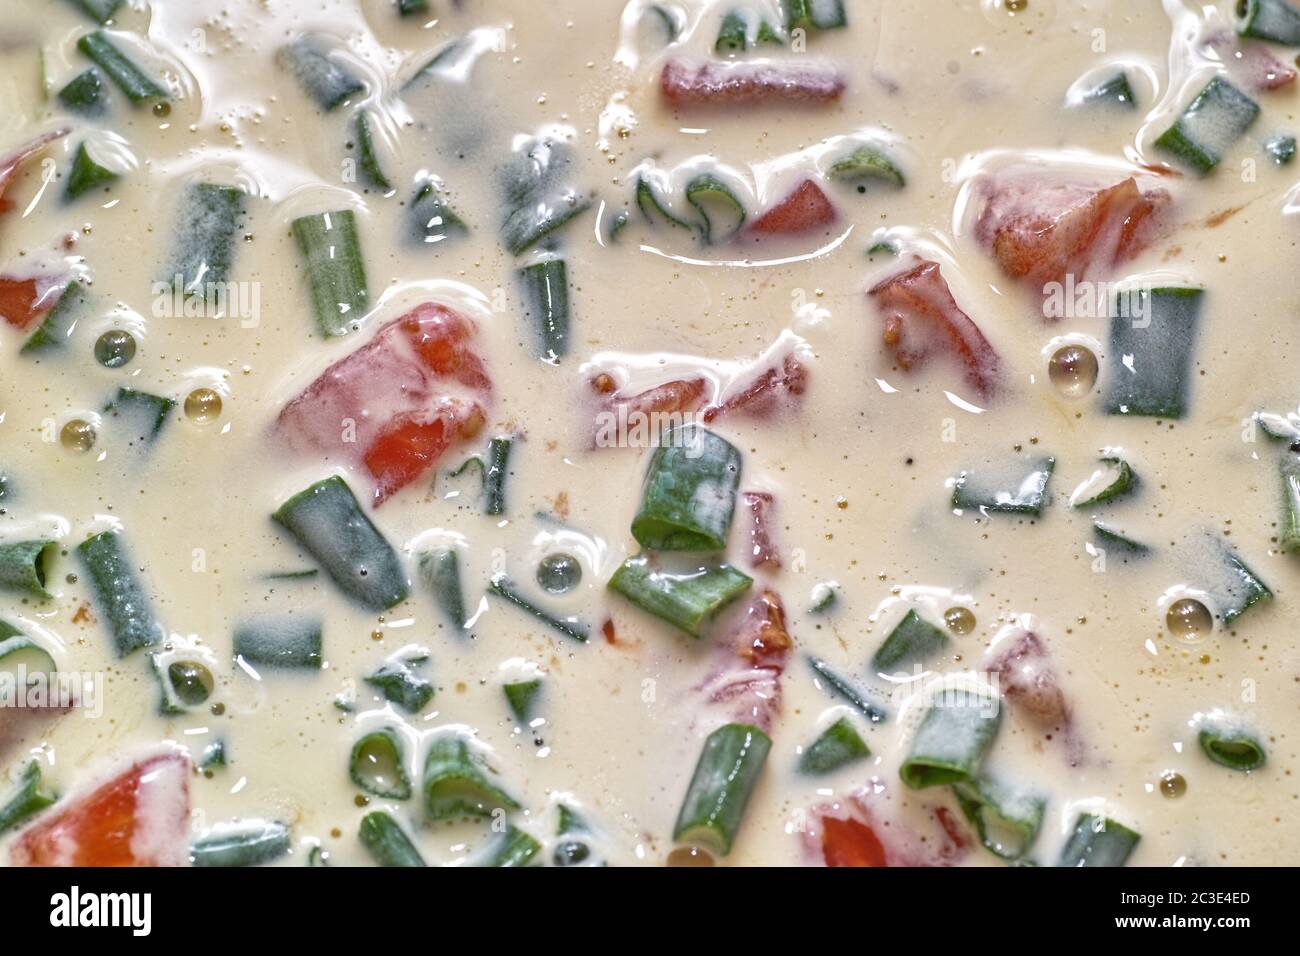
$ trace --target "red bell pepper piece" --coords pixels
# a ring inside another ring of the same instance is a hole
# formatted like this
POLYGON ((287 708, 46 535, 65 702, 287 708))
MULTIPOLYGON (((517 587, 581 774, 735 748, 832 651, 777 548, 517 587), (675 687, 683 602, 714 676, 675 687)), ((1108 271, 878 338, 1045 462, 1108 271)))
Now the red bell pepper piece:
POLYGON ((0 275, 0 317, 19 330, 26 329, 52 309, 58 302, 69 281, 65 278, 35 277, 23 279, 0 275))

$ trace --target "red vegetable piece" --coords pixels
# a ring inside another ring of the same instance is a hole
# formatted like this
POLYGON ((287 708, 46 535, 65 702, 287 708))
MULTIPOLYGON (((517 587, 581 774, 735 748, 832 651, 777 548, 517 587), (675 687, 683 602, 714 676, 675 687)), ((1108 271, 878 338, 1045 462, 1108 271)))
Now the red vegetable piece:
POLYGON ((710 61, 696 66, 674 59, 664 65, 660 80, 661 93, 666 102, 674 107, 724 106, 791 103, 821 104, 837 100, 845 89, 845 82, 838 70, 825 64, 813 63, 802 64, 731 61, 710 61))
POLYGON ((742 498, 750 514, 750 539, 749 560, 751 567, 756 569, 762 567, 781 568, 781 558, 771 535, 772 512, 775 505, 775 498, 771 493, 750 491, 742 493, 742 498))
POLYGON ((51 280, 44 277, 38 278, 19 279, 7 276, 0 276, 0 316, 11 325, 21 330, 27 328, 53 308, 59 300, 67 284, 66 279, 51 280))
POLYGON ((1006 698, 1040 724, 1066 730, 1070 719, 1069 708, 1059 684, 1047 650, 1038 636, 1030 631, 1013 640, 988 663, 988 670, 998 675, 1001 688, 1006 698))
POLYGON ((20 835, 10 851, 13 865, 117 867, 144 866, 183 866, 188 862, 190 832, 188 783, 191 772, 189 757, 175 751, 139 760, 122 773, 83 796, 64 801, 40 817, 20 835))
POLYGON ((71 128, 61 128, 41 135, 0 160, 0 213, 5 212, 12 207, 12 202, 5 198, 5 194, 11 182, 25 162, 49 144, 68 134, 71 128))
POLYGON ((900 367, 906 370, 921 366, 936 352, 951 354, 960 360, 968 384, 983 398, 989 398, 998 388, 1001 364, 998 355, 976 325, 958 306, 942 276, 938 262, 922 260, 913 267, 884 279, 869 290, 868 295, 875 301, 883 320, 883 340, 900 367))
POLYGON ((830 816, 821 818, 821 851, 825 864, 829 867, 889 867, 887 854, 883 845, 870 826, 850 817, 842 819, 830 816))
POLYGON ((770 366, 762 370, 746 385, 734 394, 705 409, 702 416, 705 422, 711 422, 724 413, 741 412, 762 416, 773 411, 783 397, 803 395, 807 385, 807 368, 794 354, 788 354, 778 366, 770 366))
POLYGON ((750 232, 764 235, 801 233, 832 224, 836 218, 835 208, 820 187, 810 179, 804 179, 785 198, 762 214, 748 226, 750 232))
POLYGON ((480 406, 447 399, 434 417, 421 419, 406 415, 400 416, 378 434, 363 456, 364 465, 376 482, 374 501, 377 507, 392 494, 414 481, 439 459, 444 451, 456 440, 471 437, 481 429, 484 419, 480 406))

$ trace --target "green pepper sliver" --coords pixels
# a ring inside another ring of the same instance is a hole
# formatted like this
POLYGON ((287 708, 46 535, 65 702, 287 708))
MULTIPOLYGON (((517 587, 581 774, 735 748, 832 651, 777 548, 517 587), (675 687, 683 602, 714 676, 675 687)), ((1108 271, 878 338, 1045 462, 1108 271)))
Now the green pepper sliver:
POLYGON ((1198 742, 1202 750, 1211 761, 1230 769, 1246 772, 1262 768, 1266 762, 1266 752, 1258 737, 1226 721, 1209 721, 1198 730, 1198 742))
POLYGON ((290 850, 290 836, 288 828, 283 823, 257 820, 217 831, 196 841, 190 848, 191 865, 201 867, 237 867, 258 865, 285 855, 290 850))
POLYGON ((983 693, 944 689, 937 694, 914 736, 909 754, 900 768, 900 777, 909 788, 917 789, 966 781, 974 777, 1000 725, 1001 707, 997 698, 983 693))
POLYGON ((293 221, 292 230, 305 260, 314 313, 321 332, 327 336, 343 335, 352 330, 353 324, 361 319, 369 304, 367 280, 354 211, 337 210, 320 214, 304 216, 293 221))
POLYGON ((46 564, 56 546, 56 542, 51 539, 36 539, 0 544, 0 589, 21 592, 43 601, 54 597, 46 588, 46 564))
POLYGON ((448 734, 435 739, 427 753, 423 779, 423 787, 428 815, 435 820, 465 815, 490 816, 495 809, 516 810, 520 805, 495 780, 497 774, 488 767, 485 758, 460 734, 448 734))
POLYGON ((297 79, 304 89, 324 111, 331 111, 356 94, 366 91, 366 84, 352 70, 317 47, 316 43, 309 37, 300 37, 294 41, 282 47, 277 56, 278 62, 297 79))
POLYGON ((515 867, 526 866, 537 854, 541 849, 540 843, 525 831, 511 824, 507 826, 505 832, 490 845, 482 858, 473 865, 483 867, 515 867))
POLYGON ((265 667, 319 669, 323 664, 321 619, 311 614, 299 614, 288 612, 265 612, 250 617, 235 628, 233 638, 234 655, 253 665, 265 667))
POLYGON ((546 610, 524 597, 504 575, 498 575, 489 582, 489 593, 501 598, 567 637, 585 643, 590 636, 590 626, 573 616, 561 617, 546 610))
POLYGON ((208 284, 221 284, 228 281, 236 247, 236 236, 240 229, 245 210, 245 192, 233 186, 210 183, 191 183, 186 187, 175 216, 172 242, 174 251, 161 280, 171 286, 178 281, 185 294, 204 296, 208 284))
POLYGON ((517 270, 522 291, 524 318, 534 330, 540 346, 539 354, 541 358, 552 362, 567 354, 570 323, 569 293, 566 261, 561 258, 549 258, 517 270))
POLYGON ((314 557, 339 588, 367 609, 378 611, 397 605, 409 595, 410 586, 399 556, 362 510, 347 484, 339 476, 332 476, 310 486, 284 503, 273 515, 273 520, 294 536, 308 553, 314 557))
POLYGON ((362 819, 359 830, 359 840, 377 864, 384 867, 423 867, 427 865, 410 839, 392 816, 387 811, 375 811, 368 814, 362 819))
POLYGON ((1300 10, 1286 0, 1236 0, 1235 7, 1236 16, 1235 24, 1237 35, 1270 41, 1290 46, 1300 46, 1300 10))
POLYGON ((886 712, 870 700, 865 692, 848 679, 839 674, 824 660, 810 655, 807 659, 817 678, 824 682, 832 693, 850 704, 873 723, 879 723, 887 718, 886 712))
POLYGON ((405 800, 412 795, 412 786, 404 765, 404 749, 400 738, 394 729, 386 727, 367 734, 358 739, 352 748, 349 759, 349 777, 356 786, 367 793, 386 799, 405 800))
POLYGON ((442 548, 421 554, 418 563, 420 578, 424 585, 433 595, 438 606, 454 629, 459 631, 464 629, 466 620, 458 552, 453 548, 442 548))
POLYGON ((0 804, 0 834, 18 825, 36 813, 54 804, 57 800, 54 796, 41 791, 41 769, 38 761, 32 760, 26 765, 16 781, 16 786, 8 793, 0 804))
POLYGON ((771 740, 760 728, 749 724, 731 723, 718 728, 706 740, 675 824, 673 835, 675 841, 703 847, 724 856, 730 851, 745 811, 771 747, 771 740))
POLYGON ((909 609, 875 653, 871 662, 872 669, 878 673, 891 672, 906 664, 922 661, 943 650, 949 642, 945 632, 924 619, 913 609, 909 609))
POLYGON ((979 511, 985 513, 1023 514, 1035 517, 1039 516, 1047 499, 1046 490, 1055 467, 1055 459, 1051 457, 1025 459, 1022 472, 1009 481, 1000 475, 995 480, 975 471, 963 471, 954 481, 951 503, 954 509, 979 511))
POLYGON ((870 756, 870 751, 847 718, 842 717, 823 732, 816 741, 804 750, 798 764, 799 772, 808 775, 819 775, 826 774, 870 756))
POLYGON ((1214 76, 1182 112, 1175 123, 1155 140, 1156 146, 1167 151, 1199 174, 1208 174, 1216 167, 1230 148, 1242 137, 1261 111, 1255 101, 1220 76, 1214 76))
POLYGON ((355 129, 360 168, 372 185, 385 192, 391 191, 392 186, 384 172, 379 161, 372 132, 369 111, 361 110, 356 114, 355 129))
POLYGON ((98 30, 80 37, 77 44, 78 49, 96 64, 117 84, 133 103, 139 104, 148 101, 168 98, 167 91, 122 52, 107 33, 98 30))
POLYGON ((632 534, 644 548, 665 551, 712 551, 724 549, 733 514, 741 470, 741 454, 733 445, 711 431, 694 425, 687 425, 672 430, 653 453, 643 485, 641 505, 632 523, 632 534))
POLYGON ((1044 798, 1036 793, 1014 790, 990 778, 978 777, 953 785, 953 792, 966 819, 975 827, 984 847, 997 856, 1011 860, 1020 859, 1031 849, 1041 828, 1046 802, 1044 798))
POLYGON ((1138 291, 1135 310, 1130 296, 1128 306, 1112 308, 1106 366, 1107 377, 1102 396, 1103 409, 1111 414, 1147 416, 1176 420, 1184 415, 1188 401, 1192 361, 1203 301, 1203 289, 1166 287, 1138 291))
POLYGON ((627 559, 617 570, 608 583, 609 588, 621 594, 637 606, 679 628, 694 637, 699 637, 706 623, 721 609, 749 589, 754 580, 728 564, 711 563, 684 571, 657 570, 644 555, 627 559))
POLYGON ((1080 814, 1070 837, 1061 852, 1057 865, 1063 867, 1119 867, 1124 865, 1140 840, 1139 834, 1111 819, 1089 814, 1080 814))
POLYGON ((132 561, 128 557, 121 533, 114 531, 106 531, 91 537, 78 546, 77 551, 88 576, 91 590, 102 615, 114 639, 118 656, 123 658, 135 650, 160 643, 164 635, 164 629, 156 617, 149 597, 132 561))

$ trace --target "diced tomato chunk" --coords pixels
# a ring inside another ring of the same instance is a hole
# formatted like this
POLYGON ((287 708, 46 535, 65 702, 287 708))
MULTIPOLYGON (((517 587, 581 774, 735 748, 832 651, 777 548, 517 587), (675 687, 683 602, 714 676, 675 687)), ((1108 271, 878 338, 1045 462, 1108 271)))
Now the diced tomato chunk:
POLYGON ((961 362, 968 384, 983 398, 991 397, 999 385, 1001 366, 999 357, 978 327, 958 306, 943 278, 937 262, 921 260, 913 267, 884 279, 869 290, 868 294, 876 303, 883 321, 883 341, 901 368, 907 370, 922 366, 935 352, 950 353, 961 362))
POLYGON ((801 233, 830 225, 836 220, 836 210, 822 189, 810 179, 804 179, 788 195, 753 221, 748 228, 749 232, 764 235, 801 233))
POLYGON ((1105 188, 1056 181, 1040 174, 1009 170, 992 178, 986 185, 987 199, 974 228, 977 238, 986 245, 1006 275, 1026 281, 1046 294, 1048 283, 1065 283, 1068 275, 1078 282, 1106 275, 1116 266, 1135 257, 1155 239, 1155 216, 1170 198, 1164 190, 1141 191, 1132 177, 1105 188))
POLYGON ((83 796, 63 801, 22 832, 11 849, 11 863, 21 866, 86 866, 93 867, 182 866, 188 862, 190 810, 188 786, 191 769, 189 757, 175 751, 142 759, 117 776, 83 796))
POLYGON ((821 849, 824 862, 829 867, 885 867, 889 865, 886 851, 880 840, 868 825, 852 818, 822 817, 821 849))
POLYGON ((660 85, 662 96, 673 107, 727 106, 781 103, 827 103, 839 99, 846 86, 843 76, 834 67, 817 63, 802 64, 731 61, 711 61, 695 66, 674 58, 663 66, 660 85))
POLYGON ((749 491, 742 494, 742 498, 749 512, 750 520, 750 537, 749 560, 752 568, 766 567, 779 568, 781 564, 780 556, 772 537, 771 529, 772 513, 776 501, 771 493, 749 491))
POLYGON ((21 279, 0 275, 0 316, 17 329, 26 329, 56 305, 66 285, 66 280, 52 280, 44 277, 21 279))
POLYGON ((879 779, 875 778, 866 786, 833 803, 813 807, 809 812, 811 819, 807 842, 811 852, 819 854, 827 866, 848 867, 925 867, 954 865, 966 854, 971 843, 969 835, 951 811, 943 806, 914 808, 922 812, 911 812, 894 802, 892 795, 879 779))
POLYGON ((36 138, 0 160, 0 212, 4 212, 12 207, 12 202, 5 198, 5 194, 11 182, 25 162, 49 144, 68 134, 69 127, 51 131, 36 138))
POLYGON ((454 443, 478 433, 487 418, 482 402, 490 396, 491 382, 481 359, 471 346, 475 328, 469 320, 441 305, 425 304, 381 327, 368 342, 331 366, 280 411, 276 430, 294 450, 320 453, 364 466, 375 481, 374 499, 376 506, 423 474, 454 443))

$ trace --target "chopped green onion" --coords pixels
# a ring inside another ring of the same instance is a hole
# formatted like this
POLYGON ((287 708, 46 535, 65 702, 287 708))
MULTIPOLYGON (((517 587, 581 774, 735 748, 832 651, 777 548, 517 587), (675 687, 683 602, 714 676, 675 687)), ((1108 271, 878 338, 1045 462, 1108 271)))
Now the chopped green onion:
POLYGON ((257 820, 224 828, 198 840, 191 846, 190 859, 192 865, 202 867, 237 867, 258 865, 285 855, 290 849, 289 829, 281 823, 257 820))
POLYGON ((1137 315, 1125 315, 1131 309, 1115 307, 1111 320, 1107 360, 1108 378, 1103 395, 1103 406, 1109 414, 1147 416, 1173 419, 1182 418, 1187 405, 1191 365, 1203 300, 1203 289, 1166 287, 1139 291, 1137 315))
POLYGON ((235 628, 233 638, 234 655, 250 664, 271 667, 318 669, 322 666, 322 625, 319 618, 287 612, 268 612, 255 615, 235 628))
POLYGON ((436 820, 465 815, 488 816, 496 809, 514 810, 519 808, 518 802, 504 791, 496 781, 498 775, 489 768, 483 755, 464 737, 458 734, 448 734, 435 739, 427 754, 423 782, 428 815, 436 820))
POLYGON ((468 234, 469 228, 441 197, 433 182, 427 182, 419 188, 409 207, 409 218, 413 237, 420 245, 436 245, 468 234))
POLYGON ((422 554, 419 561, 420 577, 426 588, 431 591, 441 611, 455 630, 464 630, 466 619, 458 553, 454 548, 442 548, 422 554))
POLYGON ((746 220, 745 208, 730 186, 712 173, 701 173, 690 180, 686 185, 685 196, 687 203, 697 211, 702 221, 702 238, 705 243, 723 242, 738 232, 746 220))
POLYGON ((870 756, 870 751, 847 718, 842 717, 825 730, 821 736, 802 753, 798 766, 801 773, 809 775, 824 775, 870 756))
POLYGON ((227 762, 226 746, 223 740, 217 740, 205 747, 198 761, 198 770, 208 770, 225 766, 227 762))
POLYGON ((1046 489, 1054 468, 1055 458, 1045 457, 1015 462, 1014 473, 1009 468, 997 474, 989 475, 973 471, 964 471, 955 479, 951 501, 953 509, 966 510, 978 510, 982 513, 1006 513, 1039 516, 1046 501, 1046 489))
POLYGON ((327 336, 344 335, 362 317, 369 303, 366 273, 354 214, 350 209, 299 217, 293 222, 292 229, 305 260, 315 314, 319 328, 327 336))
POLYGON ((367 793, 386 799, 407 800, 412 794, 411 782, 405 770, 403 746, 397 732, 391 728, 386 727, 365 735, 356 741, 351 751, 349 762, 349 776, 356 786, 367 793))
POLYGON ((1123 551, 1136 557, 1148 554, 1151 550, 1149 546, 1141 543, 1129 537, 1121 531, 1101 521, 1094 521, 1093 525, 1095 537, 1103 546, 1112 545, 1123 551))
POLYGON ((412 714, 419 713, 436 694, 432 684, 415 673, 414 666, 428 660, 427 654, 417 652, 402 659, 387 661, 377 670, 364 678, 367 684, 379 690, 386 699, 412 714))
POLYGON ((933 701, 914 737, 910 752, 900 768, 900 777, 909 788, 917 789, 966 781, 974 777, 1000 725, 1001 709, 997 698, 981 693, 952 690, 945 688, 933 701))
POLYGON ((493 577, 489 585, 489 593, 501 598, 567 637, 582 642, 587 642, 591 630, 587 624, 572 616, 560 617, 536 605, 520 594, 512 583, 503 575, 493 577))
POLYGON ((1207 174, 1217 166, 1227 152, 1243 135, 1259 114, 1259 107, 1252 99, 1220 76, 1215 76, 1190 103, 1171 127, 1155 140, 1155 145, 1167 151, 1198 173, 1207 174))
POLYGON ((1300 552, 1300 447, 1285 451, 1280 460, 1280 472, 1282 480, 1283 502, 1283 517, 1279 540, 1280 549, 1285 552, 1300 552))
POLYGON ((800 29, 824 29, 841 28, 847 26, 847 18, 842 0, 787 0, 787 25, 789 30, 800 29))
POLYGON ((6 672, 14 676, 14 687, 18 688, 17 677, 20 668, 29 675, 38 673, 51 676, 57 671, 54 659, 44 647, 24 635, 16 628, 0 619, 0 672, 6 672))
POLYGON ((896 671, 903 664, 922 661, 943 650, 949 642, 945 632, 924 619, 913 609, 909 609, 878 649, 872 659, 871 666, 874 671, 881 673, 896 671))
POLYGON ((839 602, 839 587, 838 582, 826 581, 814 585, 810 597, 811 602, 808 613, 815 614, 822 614, 829 613, 839 602))
POLYGON ((1297 150, 1297 142, 1294 136, 1287 134, 1283 134, 1271 138, 1265 142, 1264 147, 1265 151, 1278 166, 1288 165, 1294 158, 1297 150))
POLYGON ((87 302, 86 291, 77 280, 71 280, 56 304, 46 316, 41 325, 30 335, 21 348, 20 354, 40 353, 62 347, 72 334, 87 302))
POLYGON ((750 588, 752 579, 728 564, 714 562, 680 571, 657 569, 644 555, 627 559, 611 577, 607 587, 621 594, 637 606, 679 628, 693 637, 699 637, 706 623, 721 609, 750 588))
POLYGON ((87 15, 102 24, 107 22, 121 5, 124 0, 72 0, 70 1, 87 15))
POLYGON ((98 606, 114 639, 118 656, 123 657, 138 649, 157 644, 164 636, 164 629, 155 616, 150 599, 132 561, 128 557, 120 533, 107 531, 88 538, 77 549, 90 581, 90 585, 98 606))
POLYGON ((1202 577, 1198 585, 1210 595, 1220 620, 1225 625, 1229 625, 1255 605, 1273 599, 1272 591, 1241 559, 1222 539, 1214 538, 1210 545, 1216 556, 1210 565, 1199 569, 1202 577))
POLYGON ((0 833, 10 830, 40 811, 54 804, 56 800, 55 796, 41 791, 41 768, 37 761, 33 760, 26 764, 17 779, 15 788, 11 789, 0 804, 0 833))
POLYGON ((228 280, 235 253, 236 235, 239 231, 245 214, 245 193, 237 187, 210 183, 193 183, 187 186, 176 217, 173 235, 174 254, 163 280, 172 285, 179 276, 181 287, 186 294, 195 294, 206 298, 207 285, 224 283, 228 280))
POLYGON ((642 489, 642 503, 632 523, 632 534, 643 547, 656 550, 679 551, 722 550, 725 546, 732 519, 741 469, 741 453, 732 445, 712 431, 693 425, 681 426, 665 436, 651 458, 642 489))
POLYGON ((1286 0, 1235 0, 1236 32, 1241 36, 1265 40, 1291 46, 1300 46, 1300 10, 1286 0))
POLYGON ((655 224, 658 219, 662 219, 672 226, 692 230, 694 226, 672 213, 661 200, 657 191, 652 183, 643 176, 638 178, 635 189, 635 202, 646 221, 655 224))
POLYGON ((675 841, 703 847, 724 856, 730 851, 745 811, 771 747, 771 740, 760 728, 748 724, 732 723, 718 728, 706 740, 672 832, 675 841))
POLYGON ((503 685, 503 691, 510 709, 512 713, 520 723, 526 724, 529 720, 537 695, 541 688, 542 682, 539 678, 531 680, 507 683, 503 685))
POLYGON ((339 588, 367 609, 378 611, 397 605, 409 595, 409 582, 398 555, 361 509, 347 484, 337 475, 314 484, 286 501, 271 517, 295 537, 306 551, 314 557, 339 588))
POLYGON ((154 442, 167 422, 169 414, 174 410, 177 404, 173 399, 126 387, 120 387, 116 396, 104 409, 104 413, 120 421, 127 444, 147 446, 154 442))
POLYGON ((1121 71, 1084 95, 1083 102, 1092 103, 1114 105, 1131 110, 1136 108, 1136 98, 1130 84, 1126 73, 1121 71))
POLYGON ((1058 860, 1058 867, 1116 867, 1123 866, 1139 842, 1139 834, 1113 820, 1090 814, 1081 814, 1058 860))
POLYGON ((748 45, 748 19, 740 9, 732 9, 725 16, 720 26, 714 47, 715 52, 724 54, 744 52, 748 45))
POLYGON ((77 42, 78 49, 96 64, 117 84, 133 103, 139 104, 148 100, 167 99, 167 91, 148 75, 117 47, 109 35, 102 31, 95 31, 81 37, 77 42))
POLYGON ((1262 768, 1266 762, 1266 752, 1258 737, 1246 731, 1229 721, 1211 720, 1199 729, 1198 742, 1205 755, 1213 762, 1230 769, 1246 772, 1262 768))
POLYGON ((118 173, 101 164, 91 157, 87 144, 84 140, 75 152, 72 166, 69 172, 65 188, 65 199, 72 200, 93 189, 110 184, 121 177, 118 173))
POLYGON ((845 700, 866 717, 872 724, 884 721, 887 716, 884 710, 869 699, 867 694, 850 681, 833 670, 828 663, 821 659, 810 655, 808 659, 810 666, 819 679, 825 682, 831 693, 845 700))
POLYGON ((407 16, 417 14, 423 14, 429 12, 429 0, 398 0, 398 7, 400 16, 407 16))
POLYGON ((353 71, 330 56, 308 37, 300 37, 280 49, 278 60, 298 81, 323 110, 331 111, 355 95, 365 91, 367 85, 353 71))
POLYGON ((377 864, 384 867, 425 867, 425 862, 412 842, 390 813, 381 810, 369 813, 362 819, 359 830, 359 840, 377 864))
POLYGON ((37 539, 0 544, 0 589, 24 593, 41 600, 50 600, 53 596, 46 588, 46 568, 57 543, 50 539, 37 539))
POLYGON ((1071 506, 1075 508, 1091 507, 1108 502, 1131 492, 1137 483, 1136 476, 1127 461, 1113 456, 1108 456, 1100 459, 1102 467, 1076 489, 1071 498, 1071 506))
POLYGON ((549 258, 517 270, 523 293, 523 309, 525 320, 536 330, 542 358, 554 361, 567 354, 570 324, 569 290, 566 261, 561 258, 549 258))
POLYGON ((1041 828, 1046 802, 1038 793, 1014 790, 990 778, 979 777, 972 780, 954 784, 953 792, 966 819, 974 825, 983 845, 996 856, 1010 860, 1019 860, 1031 849, 1041 828))
POLYGON ((497 840, 490 846, 484 856, 474 865, 484 867, 517 867, 526 866, 541 850, 541 844, 526 832, 510 823, 497 840))
POLYGON ((535 245, 592 205, 590 198, 576 193, 567 183, 568 174, 575 166, 571 149, 567 144, 538 137, 529 141, 527 148, 519 150, 513 155, 502 175, 502 184, 507 203, 507 215, 502 225, 502 238, 507 249, 514 255, 519 255, 535 245))
POLYGON ((100 70, 92 66, 76 76, 63 87, 57 94, 60 101, 66 108, 74 112, 93 116, 101 113, 106 109, 107 101, 100 70))
POLYGON ((360 168, 372 185, 385 192, 391 191, 392 187, 379 162, 371 129, 369 113, 364 109, 356 114, 355 127, 357 144, 360 158, 359 163, 360 168))
POLYGON ((830 179, 849 183, 863 189, 866 180, 875 180, 899 188, 905 187, 905 176, 895 162, 888 157, 881 148, 868 144, 864 144, 857 147, 845 156, 833 162, 828 171, 830 179))

